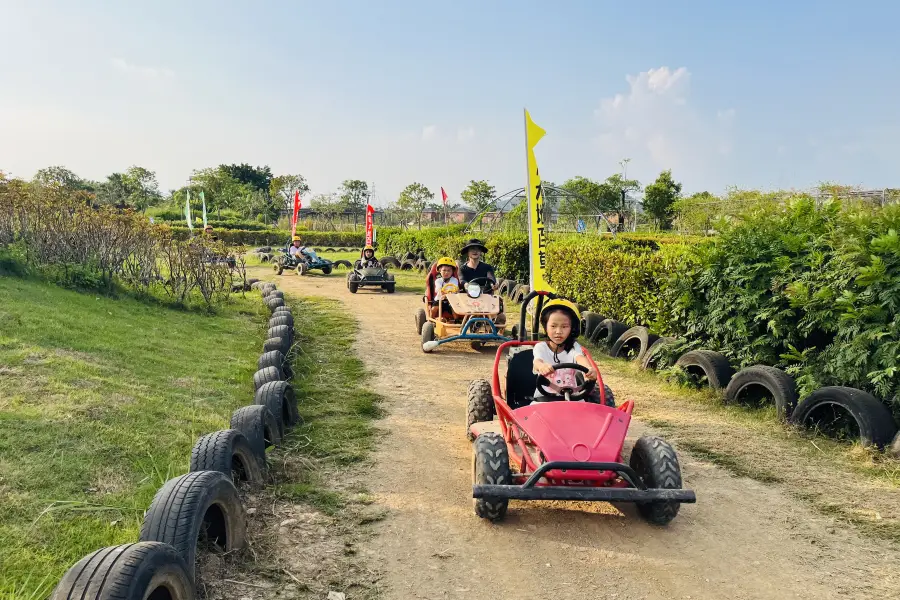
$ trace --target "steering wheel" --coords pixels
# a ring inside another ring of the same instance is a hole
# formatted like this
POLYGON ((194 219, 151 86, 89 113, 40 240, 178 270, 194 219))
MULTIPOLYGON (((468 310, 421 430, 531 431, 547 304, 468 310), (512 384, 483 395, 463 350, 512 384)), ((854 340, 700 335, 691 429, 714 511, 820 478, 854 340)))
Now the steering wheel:
MULTIPOLYGON (((537 388, 544 396, 562 398, 568 401, 577 401, 582 400, 588 396, 593 390, 595 386, 595 381, 585 379, 582 384, 575 387, 565 386, 561 385, 563 380, 557 378, 551 379, 542 375, 537 375, 537 388)), ((562 369, 573 369, 585 373, 590 369, 576 363, 559 363, 561 364, 551 365, 554 371, 562 369)))
POLYGON ((442 286, 440 292, 445 295, 452 293, 458 293, 459 289, 457 285, 452 283, 447 283, 442 286))

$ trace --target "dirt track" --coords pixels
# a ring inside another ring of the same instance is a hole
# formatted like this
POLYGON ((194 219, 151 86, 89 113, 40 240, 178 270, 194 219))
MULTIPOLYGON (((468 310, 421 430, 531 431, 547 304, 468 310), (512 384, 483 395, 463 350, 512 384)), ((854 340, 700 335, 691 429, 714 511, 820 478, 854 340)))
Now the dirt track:
MULTIPOLYGON (((385 399, 389 415, 378 424, 385 431, 364 482, 391 515, 377 527, 378 533, 365 550, 373 566, 382 572, 385 599, 493 598, 523 600, 621 598, 671 599, 900 598, 899 554, 886 543, 878 543, 839 526, 773 486, 733 476, 678 449, 686 487, 696 490, 698 503, 685 506, 667 529, 644 524, 630 505, 511 502, 507 520, 495 526, 475 517, 471 497, 471 446, 464 436, 466 386, 471 379, 489 376, 493 353, 477 353, 465 345, 444 346, 428 356, 422 352, 412 319, 420 297, 414 294, 348 293, 343 276, 336 276, 283 277, 277 282, 284 291, 339 298, 361 322, 357 350, 375 373, 374 386, 385 399)), ((608 378, 619 402, 631 396, 627 379, 608 378)), ((636 407, 630 439, 652 431, 640 423, 641 405, 636 407)))

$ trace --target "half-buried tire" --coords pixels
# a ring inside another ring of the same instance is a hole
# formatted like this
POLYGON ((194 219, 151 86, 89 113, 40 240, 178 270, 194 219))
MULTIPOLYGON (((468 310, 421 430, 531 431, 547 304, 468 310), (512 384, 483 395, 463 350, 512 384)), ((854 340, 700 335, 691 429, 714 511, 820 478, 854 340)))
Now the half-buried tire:
POLYGON ((266 306, 269 308, 270 312, 274 313, 275 309, 281 306, 285 305, 283 298, 267 298, 265 301, 266 306))
POLYGON ((791 421, 807 428, 814 428, 831 437, 849 439, 856 439, 864 446, 876 446, 881 449, 890 444, 897 431, 897 427, 887 406, 869 393, 858 389, 840 386, 828 386, 817 390, 799 402, 792 415, 791 421))
POLYGON ((286 306, 281 306, 276 308, 272 313, 272 317, 274 317, 286 314, 292 316, 292 311, 290 307, 285 305, 286 306))
POLYGON ((292 332, 294 328, 294 319, 292 314, 288 312, 275 312, 269 320, 269 328, 280 325, 285 325, 291 328, 292 332))
POLYGON ((266 337, 271 338, 279 337, 288 340, 289 345, 293 343, 293 328, 286 325, 277 325, 268 329, 266 337))
POLYGON ((612 319, 605 319, 598 324, 594 329, 589 339, 594 343, 609 348, 629 329, 627 325, 612 319))
POLYGON ((277 337, 279 338, 270 338, 265 340, 263 346, 263 352, 280 351, 282 354, 287 355, 289 351, 290 347, 283 338, 277 337))
POLYGON ((286 359, 285 355, 280 350, 274 350, 262 354, 258 360, 258 369, 263 369, 272 366, 278 368, 284 376, 283 379, 288 380, 293 377, 293 373, 291 365, 286 359))
POLYGON ((258 484, 262 482, 265 462, 265 453, 260 454, 243 433, 236 429, 228 429, 207 434, 199 438, 192 450, 190 462, 190 471, 219 471, 229 476, 235 484, 242 482, 252 484, 258 484))
POLYGON ((274 366, 270 366, 259 370, 254 373, 253 377, 254 391, 258 390, 263 385, 270 382, 281 381, 285 380, 284 374, 280 368, 274 366))
POLYGON ((199 552, 233 553, 243 548, 246 541, 246 520, 239 494, 230 477, 218 471, 195 471, 167 481, 157 493, 145 515, 140 535, 140 541, 157 541, 171 545, 184 560, 191 579, 195 580, 197 556, 199 552))
POLYGON ((711 389, 720 390, 726 388, 734 373, 732 366, 725 355, 715 351, 700 349, 687 352, 676 360, 676 365, 685 370, 692 379, 699 380, 704 377, 711 389))
POLYGON ((283 299, 285 298, 284 293, 283 291, 277 290, 271 290, 266 296, 267 299, 275 298, 279 298, 283 299))
POLYGON ((779 368, 762 365, 755 365, 743 369, 733 376, 725 390, 725 403, 730 404, 740 404, 758 407, 770 402, 774 403, 779 419, 784 420, 789 419, 797 403, 798 397, 795 380, 779 368))
POLYGON ((275 417, 278 422, 280 435, 283 439, 285 431, 299 422, 299 414, 296 397, 293 387, 284 381, 266 383, 256 391, 254 403, 266 406, 275 417))
POLYGON ((676 338, 664 336, 659 338, 652 344, 650 346, 642 358, 640 364, 640 368, 645 370, 650 369, 656 369, 658 363, 662 355, 662 351, 666 345, 671 345, 677 342, 676 338))
POLYGON ((627 360, 640 362, 650 347, 660 337, 650 332, 648 328, 641 326, 629 328, 615 342, 610 351, 610 356, 617 358, 623 358, 627 360))
POLYGON ((584 311, 582 314, 582 323, 581 332, 585 339, 590 339, 591 335, 600 323, 605 320, 604 316, 591 311, 584 311))
POLYGON ((50 596, 50 600, 70 600, 74 599, 93 600, 194 600, 195 588, 187 563, 171 545, 158 542, 140 542, 102 548, 84 557, 66 572, 50 596))
POLYGON ((281 441, 279 423, 266 406, 262 405, 252 405, 239 408, 231 416, 230 427, 239 431, 247 438, 257 455, 263 457, 264 462, 266 448, 279 445, 281 441))

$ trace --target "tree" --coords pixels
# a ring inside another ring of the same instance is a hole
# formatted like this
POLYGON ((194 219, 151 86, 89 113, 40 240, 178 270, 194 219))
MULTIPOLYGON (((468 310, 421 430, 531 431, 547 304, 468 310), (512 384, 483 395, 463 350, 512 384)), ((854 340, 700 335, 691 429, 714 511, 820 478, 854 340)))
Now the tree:
POLYGON ((126 204, 138 210, 142 211, 149 207, 154 205, 162 199, 158 189, 158 184, 155 172, 139 166, 131 166, 124 174, 120 176, 121 182, 127 192, 126 204))
POLYGON ((328 222, 332 230, 337 230, 333 220, 343 211, 344 207, 343 201, 335 194, 318 194, 311 199, 310 203, 310 207, 324 217, 328 222))
POLYGON ((428 202, 434 200, 434 193, 422 184, 415 182, 406 187, 401 193, 397 201, 397 205, 403 212, 407 211, 416 213, 418 228, 421 229, 422 214, 428 202))
POLYGON ((299 190, 301 195, 308 193, 310 189, 305 177, 299 174, 294 175, 280 175, 272 178, 269 187, 269 194, 274 198, 278 198, 284 203, 285 207, 292 210, 293 204, 294 193, 299 190))
POLYGON ((256 190, 260 190, 269 191, 273 176, 269 166, 259 167, 254 167, 245 163, 238 165, 234 164, 230 165, 220 165, 219 169, 240 183, 251 187, 256 190))
POLYGON ((460 195, 462 200, 469 206, 479 213, 491 206, 493 200, 496 196, 496 188, 483 179, 478 181, 471 180, 468 186, 460 195))
POLYGON ((42 186, 57 186, 72 190, 82 189, 84 181, 72 171, 62 166, 50 166, 37 171, 32 181, 42 186))
POLYGON ((572 212, 597 216, 598 222, 600 213, 615 213, 618 217, 618 229, 623 229, 627 216, 629 206, 628 193, 640 190, 640 185, 637 180, 625 179, 619 174, 614 174, 602 182, 596 182, 585 177, 577 176, 567 181, 560 187, 577 195, 576 199, 571 197, 566 203, 566 207, 572 212))
POLYGON ((190 189, 192 197, 196 197, 200 190, 203 190, 207 205, 208 211, 226 208, 240 211, 248 216, 252 216, 252 210, 247 201, 249 195, 253 188, 243 184, 233 177, 227 168, 221 166, 194 171, 191 175, 191 187, 179 190, 182 196, 185 189, 190 189))
POLYGON ((361 180, 345 180, 340 189, 340 201, 344 204, 345 208, 353 212, 363 212, 368 201, 369 197, 369 191, 367 183, 361 180))
POLYGON ((682 184, 674 181, 672 177, 671 169, 661 172, 656 181, 645 188, 643 204, 644 210, 650 214, 656 222, 656 226, 660 229, 666 229, 670 228, 674 212, 673 205, 681 194, 682 184))

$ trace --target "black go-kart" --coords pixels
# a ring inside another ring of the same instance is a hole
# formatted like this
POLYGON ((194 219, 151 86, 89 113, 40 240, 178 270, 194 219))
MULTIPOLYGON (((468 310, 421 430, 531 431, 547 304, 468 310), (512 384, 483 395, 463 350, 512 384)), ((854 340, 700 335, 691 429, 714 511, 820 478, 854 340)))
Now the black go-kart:
POLYGON ((356 293, 360 288, 369 287, 378 287, 389 293, 395 293, 395 283, 394 276, 389 273, 385 268, 380 266, 376 267, 371 266, 363 268, 361 260, 357 260, 354 264, 353 270, 347 275, 347 287, 351 293, 356 293))
POLYGON ((273 270, 280 276, 285 269, 290 269, 295 270, 298 275, 304 275, 312 269, 321 269, 323 274, 328 275, 332 272, 334 264, 332 261, 317 256, 316 252, 309 248, 303 248, 292 256, 289 251, 289 247, 281 248, 281 254, 272 260, 273 270))

